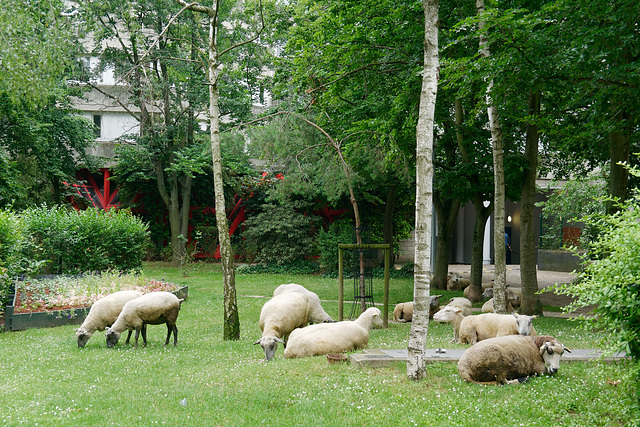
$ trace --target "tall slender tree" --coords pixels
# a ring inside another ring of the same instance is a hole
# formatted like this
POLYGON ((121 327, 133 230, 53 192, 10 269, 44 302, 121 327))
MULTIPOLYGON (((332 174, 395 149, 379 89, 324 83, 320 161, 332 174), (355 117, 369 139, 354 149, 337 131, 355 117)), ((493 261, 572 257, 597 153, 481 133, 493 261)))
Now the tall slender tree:
POLYGON ((438 88, 439 68, 438 33, 438 0, 423 0, 425 33, 424 42, 424 67, 422 75, 423 82, 422 86, 418 124, 416 131, 416 206, 414 292, 414 313, 408 345, 407 374, 410 379, 419 380, 425 376, 426 340, 428 330, 429 310, 432 230, 431 229, 433 188, 432 190, 433 167, 432 152, 433 148, 435 107, 438 88))

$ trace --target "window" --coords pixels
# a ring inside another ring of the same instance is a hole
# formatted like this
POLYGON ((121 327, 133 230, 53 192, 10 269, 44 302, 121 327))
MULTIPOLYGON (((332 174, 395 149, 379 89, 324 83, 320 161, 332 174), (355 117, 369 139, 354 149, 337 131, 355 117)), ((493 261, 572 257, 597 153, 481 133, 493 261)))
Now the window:
POLYGON ((100 138, 101 134, 101 115, 99 114, 93 114, 94 131, 96 138, 100 138))

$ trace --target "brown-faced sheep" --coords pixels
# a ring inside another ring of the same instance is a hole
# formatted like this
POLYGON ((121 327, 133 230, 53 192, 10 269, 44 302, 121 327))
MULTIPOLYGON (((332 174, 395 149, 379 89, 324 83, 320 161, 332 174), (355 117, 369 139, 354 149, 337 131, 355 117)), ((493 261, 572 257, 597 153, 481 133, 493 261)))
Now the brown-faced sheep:
POLYGON ((265 352, 265 358, 268 362, 273 359, 277 349, 278 343, 286 343, 289 335, 294 329, 306 326, 310 315, 310 305, 306 296, 300 292, 285 292, 275 296, 265 303, 262 308, 259 321, 259 325, 262 331, 262 336, 253 345, 260 344, 265 352))
MULTIPOLYGON (((74 330, 77 338, 78 347, 83 348, 95 331, 102 331, 116 321, 124 305, 131 300, 142 296, 141 292, 130 290, 132 291, 119 291, 106 296, 98 300, 93 303, 87 316, 80 327, 74 330)), ((126 342, 128 343, 132 332, 130 330, 126 342)))
POLYGON ((484 340, 467 349, 462 355, 458 363, 458 373, 465 381, 482 384, 513 384, 535 375, 554 374, 558 371, 560 358, 565 351, 571 352, 555 338, 550 336, 533 336, 511 335, 484 340))
MULTIPOLYGON (((506 310, 510 313, 516 311, 516 308, 520 306, 520 295, 510 287, 505 287, 506 306, 506 310)), ((482 313, 494 313, 493 304, 494 299, 492 298, 484 303, 482 309, 482 313)))
POLYGON ((310 309, 308 322, 312 324, 315 323, 334 322, 330 315, 326 313, 324 309, 322 308, 320 299, 316 293, 308 290, 301 285, 293 283, 288 284, 284 284, 277 287, 274 291, 273 296, 276 296, 284 293, 293 291, 302 293, 307 299, 310 305, 310 309))
MULTIPOLYGON (((406 302, 397 304, 394 309, 393 316, 394 321, 403 323, 412 321, 414 304, 413 302, 406 302)), ((435 295, 430 297, 430 305, 429 318, 432 319, 434 315, 440 308, 440 302, 439 298, 443 295, 435 295)))
POLYGON ((459 333, 460 342, 474 344, 480 341, 499 336, 520 334, 534 336, 538 334, 532 324, 532 320, 537 316, 515 315, 506 314, 484 313, 479 315, 468 316, 463 319, 460 324, 459 333))
POLYGON ((368 344, 369 336, 369 330, 373 327, 378 327, 382 325, 381 313, 378 308, 370 307, 354 321, 345 321, 312 325, 294 330, 289 337, 285 350, 285 358, 297 358, 343 352, 364 347, 368 344))
POLYGON ((153 292, 143 295, 126 303, 117 319, 111 327, 107 328, 105 332, 107 347, 114 347, 117 343, 123 331, 135 329, 136 333, 135 338, 135 347, 137 348, 138 339, 141 332, 143 337, 143 342, 145 346, 147 345, 146 332, 146 325, 166 324, 168 330, 165 347, 169 342, 172 331, 174 335, 174 346, 177 345, 177 330, 176 322, 181 304, 185 300, 177 298, 174 294, 168 292, 153 292))
POLYGON ((462 290, 469 286, 470 282, 469 279, 462 278, 459 274, 455 273, 448 278, 447 285, 447 290, 450 291, 458 290, 462 290))

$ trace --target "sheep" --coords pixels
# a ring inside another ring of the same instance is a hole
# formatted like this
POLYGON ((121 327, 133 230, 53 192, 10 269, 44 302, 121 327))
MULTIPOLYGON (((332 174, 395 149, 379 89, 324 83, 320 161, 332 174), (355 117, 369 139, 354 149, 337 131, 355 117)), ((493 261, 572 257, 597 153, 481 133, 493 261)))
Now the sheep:
POLYGON ((465 289, 470 284, 470 280, 468 279, 462 278, 459 274, 455 273, 457 274, 452 275, 448 281, 447 282, 447 291, 461 290, 465 289))
MULTIPOLYGON (((520 302, 522 298, 522 288, 516 287, 507 286, 506 288, 507 292, 515 293, 517 296, 517 298, 513 297, 511 303, 513 307, 517 308, 520 306, 520 302)), ((493 298, 493 287, 483 290, 482 299, 493 298)))
POLYGON ((334 322, 330 315, 325 312, 321 305, 320 298, 313 292, 300 285, 293 283, 288 284, 284 284, 277 287, 274 291, 273 296, 279 295, 283 293, 293 291, 302 293, 307 299, 310 305, 310 310, 308 322, 313 323, 334 322))
MULTIPOLYGON (((142 295, 143 294, 137 291, 129 290, 131 291, 122 291, 116 292, 99 299, 93 303, 87 316, 80 327, 74 330, 77 338, 78 347, 83 348, 95 331, 102 331, 116 321, 124 305, 129 301, 142 295)), ((130 330, 126 342, 128 343, 132 332, 130 330)))
POLYGON ((253 343, 255 345, 260 344, 265 352, 265 358, 268 362, 273 359, 277 349, 278 343, 286 344, 288 336, 294 329, 306 326, 309 319, 311 310, 309 301, 302 292, 284 292, 273 297, 263 305, 260 316, 259 325, 262 331, 262 337, 253 343))
POLYGON ((433 320, 440 323, 449 323, 452 327, 454 332, 454 336, 451 342, 459 343, 460 341, 459 333, 460 325, 465 316, 463 314, 464 312, 462 308, 448 304, 448 305, 444 307, 435 314, 433 320))
POLYGON ((470 300, 466 298, 462 297, 452 297, 447 305, 447 306, 451 306, 461 308, 463 316, 467 316, 472 314, 472 304, 470 300))
POLYGON ((176 324, 177 319, 181 305, 184 299, 180 299, 170 292, 152 292, 141 296, 126 303, 117 319, 111 327, 107 328, 105 333, 107 346, 110 348, 116 345, 123 331, 136 329, 135 342, 135 348, 137 348, 138 339, 141 331, 145 347, 147 345, 146 332, 146 324, 156 325, 166 323, 168 331, 165 346, 168 344, 172 331, 174 335, 174 346, 177 346, 177 336, 178 330, 176 324))
POLYGON ((537 316, 530 316, 513 314, 513 315, 489 313, 483 313, 483 314, 465 317, 460 323, 459 332, 459 338, 461 343, 467 343, 474 344, 480 341, 498 336, 522 334, 534 336, 538 334, 532 324, 532 320, 537 316))
POLYGON ((462 379, 469 382, 490 385, 514 384, 525 381, 529 376, 548 374, 553 375, 558 371, 560 359, 564 352, 571 351, 552 336, 532 336, 512 335, 488 339, 468 348, 462 355, 458 363, 458 372, 462 379))
MULTIPOLYGON (((516 311, 516 307, 520 307, 520 295, 510 287, 505 287, 506 306, 507 312, 512 312, 516 311)), ((484 313, 493 313, 493 297, 483 304, 482 311, 484 313)))
POLYGON ((332 353, 339 353, 364 347, 368 344, 369 336, 369 330, 373 327, 378 327, 382 325, 381 312, 377 307, 370 307, 354 321, 345 321, 312 325, 299 329, 294 330, 291 334, 285 349, 285 358, 299 358, 332 353))
MULTIPOLYGON (((399 322, 412 322, 413 314, 414 302, 406 302, 397 304, 394 309, 393 316, 394 321, 399 322)), ((440 303, 439 298, 443 295, 435 295, 430 297, 430 304, 429 318, 432 319, 434 315, 440 308, 440 303)))

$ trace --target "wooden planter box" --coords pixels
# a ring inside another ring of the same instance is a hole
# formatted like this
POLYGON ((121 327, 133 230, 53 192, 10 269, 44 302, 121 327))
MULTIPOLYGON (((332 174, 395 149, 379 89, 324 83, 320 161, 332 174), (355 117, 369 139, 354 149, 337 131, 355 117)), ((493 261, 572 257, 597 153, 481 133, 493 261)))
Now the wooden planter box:
MULTIPOLYGON (((5 306, 5 332, 21 330, 32 328, 54 327, 67 325, 82 324, 91 307, 73 309, 31 313, 14 314, 15 297, 15 293, 10 297, 11 305, 5 306)), ((184 286, 171 293, 182 299, 186 299, 188 295, 188 286, 184 286)))

